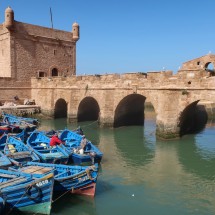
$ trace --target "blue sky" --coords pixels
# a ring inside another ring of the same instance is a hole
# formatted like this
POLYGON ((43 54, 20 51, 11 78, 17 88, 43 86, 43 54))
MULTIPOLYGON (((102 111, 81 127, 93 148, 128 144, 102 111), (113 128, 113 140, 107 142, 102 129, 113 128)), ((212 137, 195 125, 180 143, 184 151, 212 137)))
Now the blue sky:
POLYGON ((34 0, 1 0, 0 7, 0 23, 4 23, 4 12, 7 6, 11 6, 15 14, 15 20, 23 22, 47 27, 51 27, 50 14, 50 6, 52 9, 54 28, 67 31, 71 31, 73 22, 78 22, 80 26, 80 39, 77 43, 77 74, 99 74, 112 73, 143 72, 158 71, 164 69, 173 70, 175 74, 183 62, 205 55, 210 52, 215 53, 215 18, 214 14, 215 0, 128 0, 34 0))

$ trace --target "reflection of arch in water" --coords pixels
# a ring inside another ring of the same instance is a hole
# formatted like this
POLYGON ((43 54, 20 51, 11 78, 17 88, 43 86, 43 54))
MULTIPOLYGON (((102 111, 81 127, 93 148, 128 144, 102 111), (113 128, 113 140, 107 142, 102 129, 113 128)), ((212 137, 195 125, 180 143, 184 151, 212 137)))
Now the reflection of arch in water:
POLYGON ((199 101, 200 100, 196 101, 187 106, 181 114, 179 119, 180 135, 181 136, 185 135, 186 134, 192 134, 200 132, 205 126, 207 122, 208 116, 205 108, 204 105, 197 105, 199 101))
POLYGON ((78 109, 78 117, 77 115, 78 122, 85 121, 94 121, 99 119, 99 117, 100 109, 97 101, 92 97, 85 97, 80 103, 78 109))
POLYGON ((129 95, 122 99, 118 105, 115 111, 114 120, 114 127, 126 126, 135 125, 143 125, 144 123, 144 105, 146 98, 144 96, 136 94, 131 94, 133 95, 129 95))
POLYGON ((129 165, 139 166, 143 166, 149 163, 153 160, 155 153, 155 147, 152 143, 146 144, 148 143, 145 139, 143 135, 143 127, 141 126, 132 126, 130 127, 123 127, 118 129, 114 129, 114 138, 116 146, 116 147, 120 153, 121 157, 123 157, 125 162, 129 165))
MULTIPOLYGON (((192 173, 200 177, 211 180, 213 179, 214 181, 215 169, 215 159, 214 154, 215 156, 215 151, 214 147, 211 148, 210 149, 208 145, 208 151, 214 150, 213 151, 213 156, 205 156, 205 151, 203 151, 198 142, 201 142, 202 147, 204 143, 207 144, 204 140, 205 136, 204 134, 202 140, 199 140, 201 139, 200 134, 199 137, 194 135, 189 135, 185 137, 181 139, 181 141, 178 145, 178 154, 180 163, 183 165, 184 170, 190 173, 192 173), (199 138, 200 137, 197 143, 196 139, 194 138, 199 138)), ((213 129, 213 134, 215 131, 215 129, 213 129)))
POLYGON ((57 118, 67 118, 67 104, 65 100, 63 99, 58 99, 56 103, 55 102, 54 117, 57 118))

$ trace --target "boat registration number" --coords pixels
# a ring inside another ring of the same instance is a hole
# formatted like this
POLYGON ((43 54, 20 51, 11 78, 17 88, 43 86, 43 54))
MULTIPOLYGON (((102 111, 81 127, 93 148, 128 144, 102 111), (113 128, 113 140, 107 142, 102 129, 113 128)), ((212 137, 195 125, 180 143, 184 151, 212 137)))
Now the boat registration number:
POLYGON ((48 183, 48 180, 46 180, 36 183, 37 186, 40 187, 48 183))

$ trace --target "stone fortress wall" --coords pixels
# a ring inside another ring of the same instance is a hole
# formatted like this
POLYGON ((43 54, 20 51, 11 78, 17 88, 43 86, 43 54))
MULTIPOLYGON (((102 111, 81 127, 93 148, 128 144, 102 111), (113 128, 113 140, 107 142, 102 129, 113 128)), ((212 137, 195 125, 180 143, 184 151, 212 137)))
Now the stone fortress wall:
POLYGON ((31 97, 31 77, 62 76, 70 76, 76 74, 76 43, 79 38, 79 27, 77 23, 73 24, 71 32, 68 32, 29 24, 16 21, 14 18, 14 12, 9 6, 5 11, 5 21, 0 26, 0 88, 2 92, 0 99, 5 100, 12 98, 17 94, 22 100, 31 97))
POLYGON ((88 98, 92 98, 98 104, 99 110, 99 121, 101 125, 105 125, 112 126, 116 118, 121 118, 126 108, 134 112, 143 108, 142 103, 138 103, 139 100, 151 102, 155 110, 157 127, 157 133, 166 136, 177 136, 179 132, 178 123, 182 112, 190 105, 194 103, 200 102, 204 103, 208 110, 214 111, 215 104, 215 81, 214 70, 208 66, 215 65, 215 55, 209 54, 193 60, 183 63, 181 69, 175 74, 171 71, 162 71, 142 73, 137 73, 97 75, 76 76, 76 43, 79 38, 79 27, 77 23, 72 24, 72 32, 67 32, 19 22, 14 19, 14 13, 12 9, 8 7, 5 11, 5 21, 0 27, 0 91, 1 89, 0 101, 9 100, 17 96, 22 100, 26 98, 34 99, 37 105, 41 106, 42 112, 53 117, 56 107, 56 103, 60 100, 65 101, 67 112, 67 117, 73 120, 77 119, 80 104, 88 98))

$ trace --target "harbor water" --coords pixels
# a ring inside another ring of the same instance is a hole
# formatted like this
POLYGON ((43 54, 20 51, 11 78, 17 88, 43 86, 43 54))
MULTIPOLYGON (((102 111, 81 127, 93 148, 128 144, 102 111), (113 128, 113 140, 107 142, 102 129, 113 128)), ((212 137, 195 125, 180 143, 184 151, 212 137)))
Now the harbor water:
POLYGON ((67 123, 66 119, 42 120, 40 129, 50 130, 51 129, 63 129, 66 127, 70 129, 75 129, 79 124, 83 129, 85 134, 104 154, 100 167, 96 190, 95 198, 66 194, 53 202, 52 211, 51 215, 116 215, 120 214, 127 215, 196 215, 215 215, 215 124, 212 122, 208 122, 205 128, 198 134, 187 135, 177 140, 170 140, 166 141, 156 139, 155 132, 156 126, 155 121, 155 117, 151 116, 145 119, 144 126, 137 126, 121 127, 116 129, 104 128, 100 128, 96 122, 86 122, 78 124, 71 124, 67 123))

